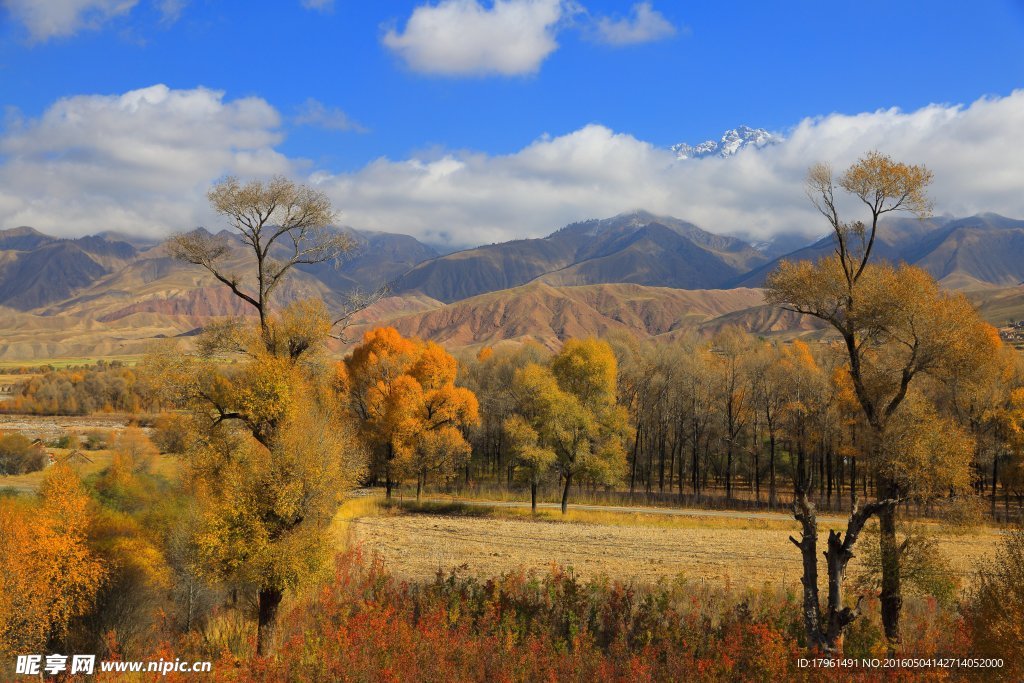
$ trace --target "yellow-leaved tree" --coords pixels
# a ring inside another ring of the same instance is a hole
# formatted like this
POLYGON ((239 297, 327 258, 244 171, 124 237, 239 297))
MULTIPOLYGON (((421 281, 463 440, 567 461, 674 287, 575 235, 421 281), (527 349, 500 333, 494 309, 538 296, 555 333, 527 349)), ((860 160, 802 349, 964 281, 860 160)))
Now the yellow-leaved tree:
POLYGON ((203 570, 236 588, 252 588, 257 602, 257 651, 265 654, 284 592, 317 573, 331 547, 328 526, 346 490, 354 485, 363 472, 363 455, 346 415, 340 410, 332 376, 323 354, 328 339, 353 311, 329 311, 320 300, 295 300, 283 306, 275 296, 294 267, 331 260, 352 247, 351 239, 329 227, 334 215, 326 195, 282 178, 244 183, 229 177, 215 185, 208 194, 213 210, 228 220, 237 234, 236 243, 199 232, 173 237, 167 247, 178 258, 204 268, 250 308, 259 321, 236 320, 210 326, 197 341, 197 354, 184 354, 173 348, 154 353, 148 361, 154 385, 161 388, 165 397, 192 411, 185 455, 185 482, 200 502, 201 523, 194 533, 203 570))
POLYGON ((627 409, 617 403, 617 361, 610 344, 596 339, 570 339, 548 365, 530 364, 516 372, 514 383, 520 421, 506 422, 506 430, 514 435, 521 456, 529 456, 531 467, 539 467, 550 460, 549 454, 554 453, 554 467, 560 475, 562 486, 561 507, 563 514, 567 511, 569 495, 573 481, 587 481, 598 484, 613 484, 623 477, 626 464, 625 442, 631 431, 627 409))
POLYGON ((999 354, 999 341, 963 295, 941 292, 931 275, 916 267, 872 262, 871 257, 882 217, 894 212, 908 212, 923 218, 931 212, 926 190, 933 176, 926 167, 899 163, 878 152, 870 152, 836 179, 825 163, 810 168, 806 192, 833 229, 835 252, 817 261, 784 262, 767 278, 767 301, 827 322, 842 341, 849 380, 868 431, 864 458, 877 484, 877 499, 862 507, 854 506, 845 535, 830 531, 827 551, 830 579, 830 606, 823 623, 810 573, 817 558, 815 508, 805 493, 798 490, 794 513, 803 526, 800 548, 805 558, 805 618, 810 642, 826 649, 835 649, 844 629, 857 615, 857 608, 843 608, 838 586, 861 528, 875 514, 880 520, 881 608, 885 632, 893 652, 899 641, 899 621, 902 602, 897 517, 900 503, 912 497, 921 498, 968 483, 971 451, 958 433, 949 432, 949 444, 928 442, 927 431, 950 425, 933 420, 934 412, 910 398, 921 377, 941 378, 980 359, 999 354), (837 190, 843 190, 867 209, 867 221, 847 221, 841 217, 837 190))
POLYGON ((92 607, 106 575, 106 567, 88 545, 89 531, 95 520, 94 504, 82 487, 77 474, 66 465, 58 464, 48 472, 36 501, 21 501, 10 497, 0 502, 0 648, 0 652, 8 655, 66 649, 65 639, 72 620, 86 614, 92 607))

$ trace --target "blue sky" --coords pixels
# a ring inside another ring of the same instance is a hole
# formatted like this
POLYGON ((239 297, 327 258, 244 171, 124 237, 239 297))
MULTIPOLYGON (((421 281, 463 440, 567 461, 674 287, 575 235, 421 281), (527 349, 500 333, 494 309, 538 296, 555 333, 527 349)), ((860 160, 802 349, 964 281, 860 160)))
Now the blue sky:
MULTIPOLYGON (((909 114, 930 105, 969 106, 983 98, 1008 98, 1024 83, 1024 2, 987 2, 729 3, 526 0, 382 0, 280 0, 273 2, 187 0, 0 0, 0 103, 7 108, 7 144, 0 146, 0 163, 52 161, 90 143, 88 128, 62 150, 26 142, 28 133, 61 98, 116 96, 162 83, 174 92, 192 92, 201 87, 220 93, 214 107, 255 97, 278 116, 257 126, 268 136, 254 147, 280 156, 288 172, 362 183, 373 160, 436 162, 447 155, 460 160, 483 154, 491 161, 520 154, 548 134, 554 141, 586 130, 590 124, 660 149, 677 142, 701 142, 741 123, 789 134, 807 117, 855 116, 895 108, 909 114), (521 46, 520 54, 503 54, 512 42, 521 46), (507 21, 495 19, 500 4, 508 11, 507 21)), ((390 226, 403 220, 357 212, 371 227, 401 229, 461 241, 442 225, 390 226)), ((553 221, 586 211, 579 207, 542 215, 553 221)), ((205 173, 238 172, 237 164, 221 164, 205 173)), ((506 237, 510 218, 486 236, 506 237)), ((546 218, 536 216, 523 231, 537 232, 546 218)), ((464 219, 439 215, 436 223, 456 223, 464 219)), ((45 221, 26 208, 25 220, 45 221)), ((117 158, 113 152, 79 152, 117 158)))

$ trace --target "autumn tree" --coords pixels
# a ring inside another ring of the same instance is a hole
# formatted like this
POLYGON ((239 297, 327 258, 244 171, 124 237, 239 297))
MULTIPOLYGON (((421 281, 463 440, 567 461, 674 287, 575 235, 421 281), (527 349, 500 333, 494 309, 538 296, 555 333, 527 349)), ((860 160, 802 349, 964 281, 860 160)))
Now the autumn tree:
POLYGON ((561 510, 567 512, 569 493, 574 480, 588 480, 596 483, 611 484, 621 478, 625 462, 624 440, 629 433, 628 414, 616 401, 617 375, 617 359, 608 343, 593 339, 580 340, 570 339, 547 366, 531 364, 516 373, 514 384, 518 400, 518 412, 538 435, 536 446, 553 451, 556 457, 555 466, 562 479, 561 510))
MULTIPOLYGON (((175 258, 204 268, 241 300, 253 308, 258 316, 265 346, 272 353, 277 353, 276 341, 270 334, 273 294, 296 266, 317 264, 333 260, 356 246, 348 235, 330 230, 330 225, 335 217, 330 201, 323 193, 279 176, 265 182, 254 180, 244 184, 237 178, 229 176, 213 186, 207 195, 214 212, 228 220, 254 261, 255 267, 246 276, 231 266, 231 245, 221 238, 199 231, 174 236, 167 243, 168 252, 175 258)), ((332 326, 345 320, 343 316, 332 321, 332 326)))
MULTIPOLYGON (((769 490, 768 495, 769 507, 774 507, 777 500, 777 465, 778 445, 783 411, 787 398, 787 386, 790 375, 782 362, 783 354, 777 344, 762 343, 753 354, 750 367, 753 409, 759 413, 768 438, 768 460, 769 490)), ((760 501, 760 480, 758 476, 756 491, 760 501)), ((756 444, 756 449, 760 450, 760 444, 756 444)))
POLYGON ((726 498, 731 499, 733 495, 733 463, 741 433, 749 420, 752 400, 748 377, 747 366, 753 349, 749 336, 738 329, 730 327, 719 333, 713 341, 714 367, 721 385, 720 395, 725 404, 721 412, 726 454, 725 477, 726 498))
POLYGON ((349 238, 328 229, 334 214, 326 195, 283 178, 245 183, 230 177, 216 184, 207 195, 214 210, 230 222, 250 256, 244 266, 233 265, 229 243, 199 232, 176 236, 167 243, 171 255, 204 268, 259 315, 256 330, 237 320, 209 326, 196 342, 197 354, 185 355, 172 349, 152 355, 148 363, 154 383, 168 399, 192 411, 194 433, 187 438, 188 486, 203 503, 202 558, 206 572, 224 580, 255 587, 258 613, 257 650, 265 652, 283 593, 320 567, 330 541, 325 529, 347 487, 360 476, 362 455, 340 410, 323 355, 327 339, 351 311, 331 314, 320 300, 294 301, 278 310, 274 294, 295 267, 330 260, 353 247, 349 238), (226 366, 217 361, 227 356, 241 362, 226 366))
MULTIPOLYGON (((469 439, 473 446, 473 457, 478 473, 483 475, 492 474, 500 481, 510 484, 516 471, 516 461, 508 446, 503 422, 515 412, 516 400, 513 390, 513 379, 516 371, 530 363, 542 363, 552 354, 533 342, 513 347, 483 348, 476 355, 460 360, 458 383, 473 392, 479 401, 480 417, 479 425, 469 430, 469 439)), ((467 463, 466 482, 471 474, 467 463)))
POLYGON ((95 518, 94 506, 74 471, 63 465, 56 465, 47 472, 37 501, 27 502, 8 498, 0 502, 0 594, 0 651, 10 655, 67 648, 65 640, 72 622, 92 609, 97 594, 107 574, 105 565, 89 546, 89 534, 95 518))
POLYGON ((683 348, 678 361, 676 371, 676 385, 679 389, 681 405, 681 416, 686 425, 687 438, 689 450, 691 489, 694 495, 700 495, 704 488, 707 467, 702 465, 707 458, 702 457, 710 447, 716 404, 720 405, 713 371, 714 359, 711 349, 706 345, 701 344, 683 348))
MULTIPOLYGON (((842 566, 868 511, 880 518, 880 553, 882 560, 881 603, 885 633, 894 648, 899 639, 899 618, 902 601, 896 523, 899 504, 919 486, 931 491, 962 480, 958 473, 968 463, 954 462, 955 469, 928 468, 943 480, 924 483, 904 476, 911 470, 902 464, 903 452, 885 448, 900 441, 886 432, 891 425, 909 423, 900 413, 917 378, 943 373, 975 356, 995 352, 991 333, 964 297, 940 292, 934 280, 921 269, 871 262, 881 217, 894 212, 908 212, 922 218, 931 212, 926 190, 933 176, 926 167, 903 164, 877 152, 869 153, 836 179, 824 163, 811 167, 806 184, 809 197, 831 226, 835 243, 835 253, 816 262, 784 262, 768 277, 767 301, 826 321, 841 338, 852 387, 869 429, 869 459, 877 481, 878 501, 852 512, 845 539, 831 531, 828 549, 842 566), (838 190, 844 191, 867 208, 867 221, 845 221, 840 212, 838 190)), ((803 521, 802 551, 813 556, 816 537, 807 521, 803 521)), ((814 506, 805 495, 797 501, 797 519, 814 520, 814 506)))
POLYGON ((45 467, 47 459, 45 451, 38 445, 23 435, 16 433, 6 434, 0 433, 0 475, 14 475, 37 471, 45 467))
POLYGON ((1019 617, 1024 611, 1024 528, 1018 526, 1007 533, 1000 544, 994 559, 984 563, 979 570, 968 600, 967 620, 973 632, 975 652, 979 656, 998 658, 1006 662, 1006 669, 1002 672, 1008 679, 1019 680, 1024 674, 1024 621, 1019 617))
POLYGON ((393 327, 372 329, 339 367, 342 381, 348 388, 350 406, 360 421, 365 438, 373 450, 371 473, 384 479, 388 498, 394 485, 408 474, 416 477, 418 500, 429 475, 449 478, 470 456, 470 447, 461 430, 478 422, 478 404, 475 395, 468 389, 455 385, 458 368, 457 361, 437 344, 402 337, 393 327))
POLYGON ((557 460, 557 455, 552 448, 540 446, 540 435, 522 415, 514 414, 505 419, 503 427, 515 465, 518 477, 529 485, 531 496, 531 511, 537 513, 537 488, 545 479, 557 460))

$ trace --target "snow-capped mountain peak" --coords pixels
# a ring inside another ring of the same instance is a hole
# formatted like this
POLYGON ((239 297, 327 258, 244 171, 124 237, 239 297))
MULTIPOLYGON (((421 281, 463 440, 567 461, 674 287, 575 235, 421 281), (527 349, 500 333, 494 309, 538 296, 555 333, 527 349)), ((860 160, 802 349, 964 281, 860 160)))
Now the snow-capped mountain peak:
POLYGON ((670 148, 679 160, 706 157, 716 155, 724 158, 735 154, 746 147, 760 148, 781 142, 784 138, 761 128, 752 128, 745 125, 724 132, 720 141, 708 140, 696 145, 681 143, 674 145, 670 148))

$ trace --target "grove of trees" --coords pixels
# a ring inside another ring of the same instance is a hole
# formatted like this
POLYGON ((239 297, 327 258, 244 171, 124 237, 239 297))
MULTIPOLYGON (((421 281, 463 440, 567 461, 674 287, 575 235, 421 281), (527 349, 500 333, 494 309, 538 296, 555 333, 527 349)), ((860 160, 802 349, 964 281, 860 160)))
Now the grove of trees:
MULTIPOLYGON (((50 467, 38 496, 0 499, 0 653, 64 648, 153 654, 169 642, 192 652, 242 652, 222 613, 246 615, 237 631, 253 636, 248 664, 267 672, 324 665, 297 643, 310 627, 343 641, 328 658, 331 666, 366 671, 403 649, 430 653, 462 673, 471 665, 440 653, 463 646, 482 660, 498 649, 519 660, 510 670, 556 676, 582 666, 595 674, 643 677, 648 655, 680 672, 698 664, 761 680, 780 673, 798 647, 829 653, 878 645, 894 652, 903 645, 902 619, 963 635, 941 641, 951 648, 970 640, 995 656, 1019 647, 1021 534, 1008 534, 999 555, 958 609, 930 619, 904 614, 905 589, 931 548, 907 524, 914 516, 969 516, 979 501, 1005 517, 1024 510, 1024 364, 962 296, 943 291, 919 268, 883 263, 872 256, 883 216, 898 210, 927 215, 930 171, 871 153, 835 178, 826 165, 810 169, 808 192, 834 232, 836 252, 816 262, 783 263, 767 280, 769 302, 824 321, 828 329, 803 339, 761 338, 734 327, 643 341, 623 336, 567 340, 555 353, 534 345, 478 349, 458 355, 385 326, 367 331, 340 361, 328 351, 353 311, 329 311, 320 300, 283 300, 280 285, 295 266, 335 259, 352 245, 328 228, 334 214, 324 195, 286 180, 217 183, 208 198, 237 233, 251 269, 238 273, 230 243, 196 232, 171 239, 170 253, 207 271, 254 311, 253 317, 209 326, 188 353, 172 344, 155 348, 139 369, 111 365, 46 373, 27 382, 14 402, 27 412, 173 409, 158 418, 152 439, 132 428, 116 437, 110 467, 84 481, 65 466, 50 467), (701 596, 674 589, 640 592, 620 584, 581 587, 557 571, 541 585, 506 577, 486 586, 452 576, 428 585, 401 586, 352 552, 332 566, 338 540, 331 523, 352 488, 380 484, 387 495, 412 486, 418 499, 431 490, 528 492, 534 512, 546 497, 565 512, 581 496, 667 505, 762 507, 793 512, 803 570, 799 597, 761 596, 765 603, 691 608, 701 596), (863 602, 847 598, 846 569, 856 551, 873 564, 858 593, 878 597, 883 631, 876 642, 857 625, 863 602), (845 528, 828 530, 824 550, 825 596, 821 596, 818 511, 848 513, 845 528), (840 213, 840 192, 866 209, 865 221, 847 221, 840 213), (157 450, 179 460, 180 480, 154 470, 157 450)), ((0 439, 0 468, 14 473, 34 451, 21 439, 0 439)))

